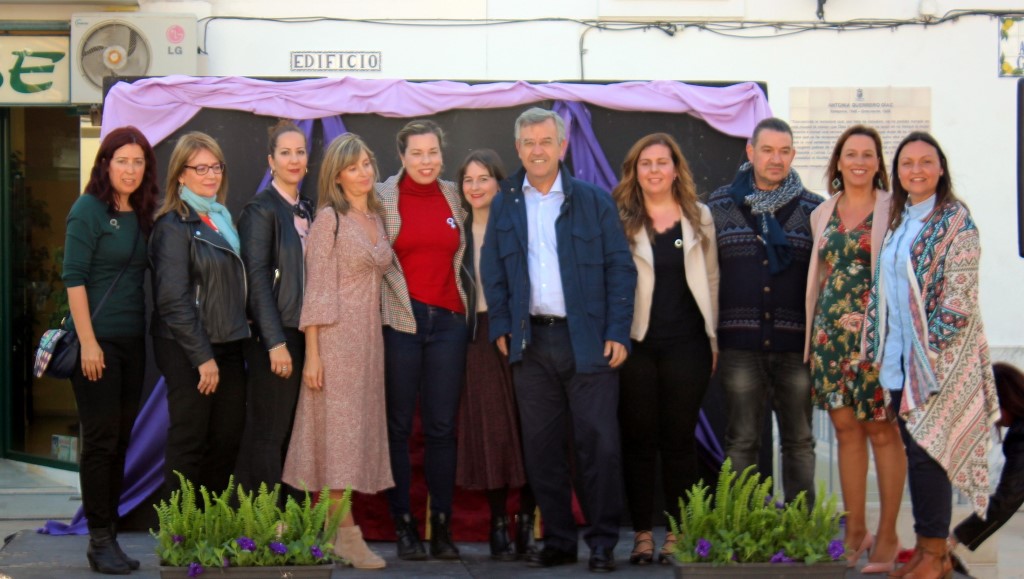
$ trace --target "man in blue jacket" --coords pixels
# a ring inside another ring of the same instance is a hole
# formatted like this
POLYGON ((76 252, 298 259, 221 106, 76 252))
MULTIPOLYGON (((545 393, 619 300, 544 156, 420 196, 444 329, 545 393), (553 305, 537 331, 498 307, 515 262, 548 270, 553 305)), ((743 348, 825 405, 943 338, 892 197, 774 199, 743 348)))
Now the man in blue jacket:
POLYGON ((568 174, 559 162, 567 147, 563 120, 554 112, 533 107, 520 115, 515 124, 516 149, 524 167, 504 182, 492 205, 480 265, 490 322, 490 338, 510 359, 521 421, 526 470, 545 523, 545 547, 529 559, 530 566, 547 567, 577 562, 577 534, 571 507, 571 484, 567 443, 571 429, 583 488, 581 493, 591 526, 584 536, 591 549, 589 564, 591 571, 611 571, 616 567, 612 553, 618 539, 622 504, 620 443, 617 416, 619 386, 617 369, 627 358, 637 273, 611 195, 568 174))

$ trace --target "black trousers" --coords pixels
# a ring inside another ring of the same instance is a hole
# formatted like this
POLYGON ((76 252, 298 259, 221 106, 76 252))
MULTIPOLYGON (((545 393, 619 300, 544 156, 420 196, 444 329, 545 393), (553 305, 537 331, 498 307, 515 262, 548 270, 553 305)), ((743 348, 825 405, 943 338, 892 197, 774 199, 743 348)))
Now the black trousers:
POLYGON ((275 484, 281 483, 282 470, 290 439, 302 380, 305 352, 305 335, 296 328, 285 328, 286 345, 292 360, 291 375, 286 379, 272 372, 266 344, 255 337, 245 342, 245 358, 248 375, 247 380, 246 424, 240 454, 236 466, 239 483, 247 490, 256 490, 262 482, 272 489, 275 484))
POLYGON ((619 391, 618 372, 584 374, 577 373, 567 324, 550 325, 534 324, 532 328, 532 342, 524 351, 522 361, 512 367, 521 424, 526 471, 543 518, 546 546, 573 553, 577 552, 577 531, 571 508, 570 432, 574 443, 576 464, 582 479, 581 498, 591 527, 583 535, 589 547, 614 547, 618 540, 622 505, 622 479, 620 441, 617 414, 619 391))
POLYGON ((165 457, 165 492, 167 496, 180 485, 174 471, 179 471, 198 488, 201 484, 212 492, 220 492, 225 489, 236 464, 245 421, 246 384, 242 341, 214 344, 213 348, 219 371, 219 381, 216 391, 211 395, 203 395, 198 391, 199 374, 189 361, 183 349, 173 339, 153 338, 156 362, 166 381, 170 422, 165 457))
POLYGON ((693 340, 681 339, 657 343, 633 342, 632 352, 621 370, 621 385, 619 412, 626 496, 634 531, 652 530, 656 464, 659 454, 661 459, 661 482, 667 510, 676 508, 679 498, 699 480, 696 440, 696 429, 702 402, 710 381, 712 356, 709 340, 703 336, 693 340))
POLYGON ((1024 418, 1017 418, 1009 430, 1003 444, 1003 452, 1006 459, 996 491, 990 498, 985 520, 973 513, 969 516, 954 529, 954 534, 960 542, 973 551, 1012 517, 1024 503, 1024 418))
MULTIPOLYGON (((905 420, 899 417, 898 422, 900 433, 906 449, 907 459, 907 475, 910 494, 915 534, 928 538, 948 538, 952 514, 952 485, 944 468, 919 445, 908 432, 905 420)), ((899 409, 903 393, 902 390, 890 390, 893 409, 899 409)))
POLYGON ((80 359, 71 378, 81 425, 80 479, 82 490, 83 509, 90 529, 108 527, 118 521, 118 507, 123 484, 125 457, 131 433, 139 408, 146 363, 145 336, 113 338, 99 338, 98 342, 103 351, 105 368, 100 379, 92 383, 82 373, 80 359))

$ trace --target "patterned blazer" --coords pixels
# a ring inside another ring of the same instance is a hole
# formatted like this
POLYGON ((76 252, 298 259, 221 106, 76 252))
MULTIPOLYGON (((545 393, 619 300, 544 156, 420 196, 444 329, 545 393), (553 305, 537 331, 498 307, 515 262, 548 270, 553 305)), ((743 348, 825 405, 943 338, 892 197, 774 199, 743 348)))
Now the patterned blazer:
MULTIPOLYGON (((416 333, 417 329, 404 273, 396 255, 385 273, 381 291, 382 324, 402 332, 416 333)), ((462 205, 462 199, 455 182, 438 179, 438 183, 458 226, 460 234, 459 246, 453 258, 453 269, 456 273, 455 279, 459 295, 464 307, 467 307, 467 299, 460 274, 466 247, 466 234, 464 226, 466 212, 462 205)), ((382 217, 389 242, 393 245, 401 229, 401 219, 398 201, 398 185, 404 173, 400 170, 398 174, 375 186, 377 196, 382 205, 382 217)))
MULTIPOLYGON (((990 429, 1000 414, 987 341, 984 335, 978 300, 979 235, 967 208, 959 202, 952 201, 934 209, 912 247, 908 267, 913 328, 907 329, 912 335, 911 359, 908 364, 906 385, 899 412, 906 420, 909 433, 946 471, 951 483, 969 498, 976 513, 985 517, 989 492, 988 452, 991 441, 990 429)), ((867 359, 880 361, 884 348, 886 321, 886 298, 882 271, 876 271, 866 314, 864 351, 867 359)))

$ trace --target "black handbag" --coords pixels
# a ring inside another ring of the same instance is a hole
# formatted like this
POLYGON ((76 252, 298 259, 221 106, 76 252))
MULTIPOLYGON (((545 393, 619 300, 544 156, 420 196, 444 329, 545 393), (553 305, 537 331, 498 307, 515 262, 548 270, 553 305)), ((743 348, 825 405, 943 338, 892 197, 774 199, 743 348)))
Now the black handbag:
MULTIPOLYGON (((34 367, 34 376, 39 379, 45 374, 51 377, 61 379, 67 379, 71 377, 78 363, 80 344, 76 331, 65 327, 65 318, 56 329, 47 330, 41 338, 35 354, 34 367)), ((95 319, 120 279, 127 269, 130 263, 141 232, 141 226, 136 232, 131 255, 91 314, 91 318, 95 319)))

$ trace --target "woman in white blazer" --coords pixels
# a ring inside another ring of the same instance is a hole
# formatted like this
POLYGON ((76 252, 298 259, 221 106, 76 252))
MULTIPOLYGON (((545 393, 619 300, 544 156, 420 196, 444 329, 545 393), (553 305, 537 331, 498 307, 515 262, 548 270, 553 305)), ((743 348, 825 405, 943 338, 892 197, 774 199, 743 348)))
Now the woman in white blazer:
MULTIPOLYGON (((632 352, 621 371, 620 407, 619 411, 626 494, 635 534, 630 563, 642 565, 654 561, 652 521, 656 458, 660 453, 662 468, 662 483, 666 504, 673 504, 699 479, 695 432, 701 404, 716 363, 719 273, 713 221, 709 209, 698 201, 691 171, 675 140, 666 133, 648 135, 633 145, 623 164, 623 178, 613 192, 638 271, 634 316, 631 330, 632 352)), ((669 532, 658 555, 659 562, 668 562, 676 538, 669 532)))

